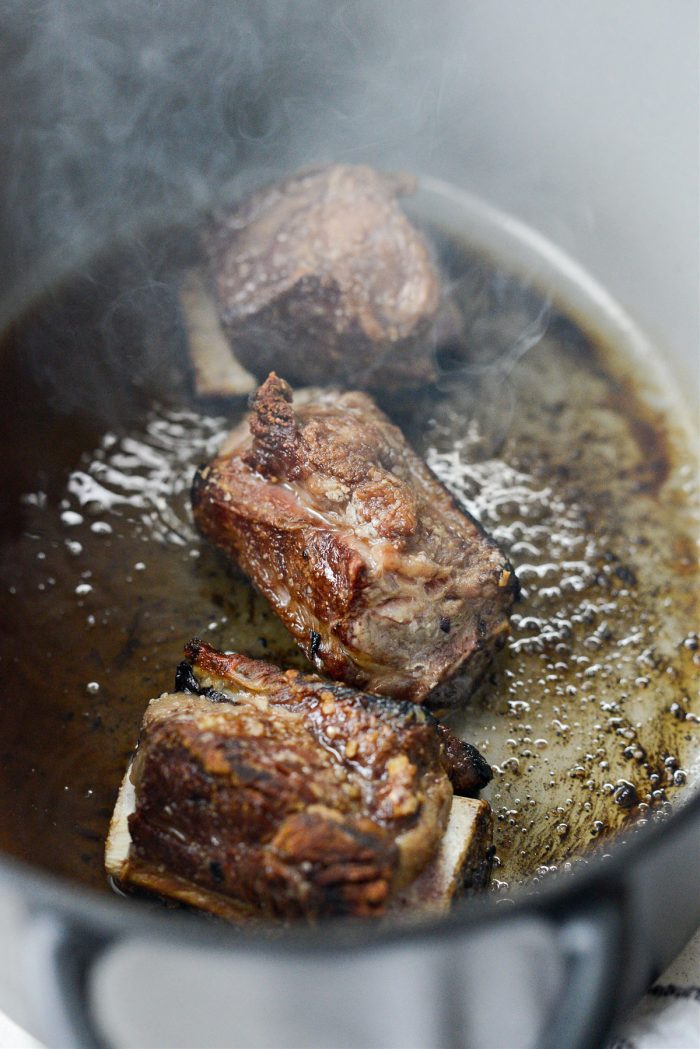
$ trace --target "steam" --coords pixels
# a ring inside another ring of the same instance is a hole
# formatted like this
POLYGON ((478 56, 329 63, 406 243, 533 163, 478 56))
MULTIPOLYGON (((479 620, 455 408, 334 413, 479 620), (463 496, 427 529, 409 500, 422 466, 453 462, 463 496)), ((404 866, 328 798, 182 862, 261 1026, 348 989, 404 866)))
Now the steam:
POLYGON ((524 356, 540 345, 545 338, 552 316, 552 305, 549 293, 487 262, 471 258, 461 275, 452 279, 446 291, 452 301, 458 305, 463 320, 459 341, 437 350, 437 359, 443 370, 437 386, 447 396, 463 400, 468 407, 469 422, 479 430, 482 454, 497 455, 511 427, 514 413, 517 409, 515 369, 524 356))
POLYGON ((215 203, 304 164, 334 159, 430 170, 430 157, 440 145, 434 128, 449 102, 449 34, 464 19, 458 0, 447 0, 436 19, 419 0, 371 3, 330 0, 121 0, 9 0, 3 5, 0 52, 4 74, 0 179, 4 202, 0 231, 0 321, 38 289, 106 245, 132 239, 149 228, 183 222, 215 203))
MULTIPOLYGON (((0 323, 65 274, 79 271, 84 299, 94 292, 98 307, 87 319, 80 301, 37 327, 30 346, 43 375, 59 389, 66 410, 94 404, 97 415, 115 419, 130 402, 130 372, 140 347, 151 347, 140 371, 167 388, 168 348, 178 347, 176 291, 163 280, 163 265, 150 254, 150 231, 192 223, 208 209, 303 165, 333 161, 367 162, 378 167, 445 174, 455 163, 454 148, 478 151, 479 139, 465 140, 465 107, 479 92, 470 77, 468 48, 470 7, 459 0, 444 0, 436 14, 423 0, 380 0, 376 3, 333 0, 122 0, 10 0, 3 6, 0 54, 5 72, 1 130, 0 181, 5 202, 0 216, 0 323), (88 264, 96 253, 128 244, 127 281, 114 284, 88 264), (74 388, 65 381, 66 360, 79 354, 88 364, 74 388), (99 351, 84 328, 97 315, 99 351), (120 401, 112 376, 123 371, 125 392, 120 401), (44 348, 53 340, 57 348, 52 360, 44 348), (140 309, 143 325, 133 322, 140 309)), ((447 361, 445 387, 458 380, 481 391, 480 400, 504 420, 513 412, 509 376, 518 359, 545 334, 548 312, 539 299, 532 309, 526 293, 515 303, 512 286, 471 266, 467 274, 450 272, 450 296, 462 309, 465 329, 460 361, 447 361)), ((468 182, 469 162, 461 162, 461 177, 468 182)))

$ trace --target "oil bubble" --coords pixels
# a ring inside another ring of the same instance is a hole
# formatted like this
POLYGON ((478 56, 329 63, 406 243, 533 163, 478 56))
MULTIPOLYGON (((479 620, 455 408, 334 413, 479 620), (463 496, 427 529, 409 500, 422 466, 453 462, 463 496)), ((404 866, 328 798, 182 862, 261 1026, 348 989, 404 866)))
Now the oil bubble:
POLYGON ((74 527, 83 523, 84 518, 80 513, 70 510, 65 510, 61 515, 61 520, 63 524, 69 527, 74 527))

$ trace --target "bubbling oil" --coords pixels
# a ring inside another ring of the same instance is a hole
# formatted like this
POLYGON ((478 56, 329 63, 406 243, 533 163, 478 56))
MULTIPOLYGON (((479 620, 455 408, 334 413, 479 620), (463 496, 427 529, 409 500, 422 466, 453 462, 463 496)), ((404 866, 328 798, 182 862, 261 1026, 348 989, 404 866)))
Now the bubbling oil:
POLYGON ((581 339, 562 339, 556 322, 534 352, 523 362, 517 376, 519 410, 497 455, 485 452, 481 428, 474 421, 457 437, 460 420, 470 416, 468 395, 457 386, 442 402, 423 435, 423 450, 430 467, 510 554, 522 585, 522 599, 513 614, 510 643, 478 694, 454 720, 454 727, 478 746, 492 763, 495 777, 487 793, 495 812, 500 866, 496 885, 504 891, 536 870, 539 876, 586 859, 588 845, 651 819, 663 818, 675 790, 697 775, 697 615, 693 552, 689 537, 697 533, 697 495, 692 467, 674 457, 672 436, 657 418, 654 457, 638 435, 652 432, 651 416, 629 390, 622 393, 581 339))
MULTIPOLYGON (((500 543, 516 567, 524 591, 512 617, 512 635, 478 692, 449 722, 485 754, 496 774, 486 794, 495 810, 496 892, 577 863, 642 822, 662 818, 679 790, 698 775, 698 651, 694 536, 698 527, 695 474, 683 436, 618 378, 607 351, 516 279, 452 241, 439 245, 472 342, 443 359, 444 375, 435 387, 384 405, 441 480, 500 543)), ((191 521, 189 490, 195 467, 210 456, 246 408, 241 402, 205 403, 193 396, 177 302, 175 270, 149 256, 147 281, 132 259, 77 281, 19 324, 5 345, 1 424, 6 453, 0 466, 5 497, 0 518, 2 732, 0 848, 30 862, 94 886, 107 888, 101 856, 111 810, 149 698, 170 688, 184 643, 192 636, 286 666, 309 666, 262 598, 199 537, 191 521)))

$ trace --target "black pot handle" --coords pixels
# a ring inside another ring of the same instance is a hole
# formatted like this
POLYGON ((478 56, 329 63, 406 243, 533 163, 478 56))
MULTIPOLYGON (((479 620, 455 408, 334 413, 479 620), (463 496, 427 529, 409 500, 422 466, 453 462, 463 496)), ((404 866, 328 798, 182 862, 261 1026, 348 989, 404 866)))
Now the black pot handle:
MULTIPOLYGON (((558 927, 557 941, 564 963, 562 988, 548 1015, 543 1020, 537 1044, 538 1049, 599 1049, 614 1019, 624 948, 624 911, 617 899, 605 896, 571 910, 567 905, 554 914, 540 909, 540 919, 558 927)), ((104 950, 115 941, 116 935, 96 933, 82 925, 76 926, 55 913, 41 911, 32 920, 25 942, 25 958, 28 964, 28 985, 36 996, 35 1011, 44 1026, 41 1032, 52 1049, 106 1049, 106 1043, 93 1019, 89 996, 89 979, 91 970, 104 950)), ((458 1028, 450 1031, 454 1044, 463 1047, 458 1028)))
POLYGON ((115 939, 110 935, 100 935, 84 927, 78 927, 63 920, 58 913, 41 911, 32 917, 24 939, 23 959, 27 976, 25 981, 28 995, 32 998, 33 1011, 41 1025, 40 1034, 52 1049, 105 1049, 105 1044, 92 1020, 88 997, 89 974, 97 958, 115 939))
POLYGON ((560 927, 559 941, 565 964, 565 974, 561 993, 540 1033, 538 1049, 598 1049, 608 1034, 616 1014, 624 954, 625 928, 624 911, 621 899, 608 895, 577 908, 572 914, 568 909, 552 916, 560 927))

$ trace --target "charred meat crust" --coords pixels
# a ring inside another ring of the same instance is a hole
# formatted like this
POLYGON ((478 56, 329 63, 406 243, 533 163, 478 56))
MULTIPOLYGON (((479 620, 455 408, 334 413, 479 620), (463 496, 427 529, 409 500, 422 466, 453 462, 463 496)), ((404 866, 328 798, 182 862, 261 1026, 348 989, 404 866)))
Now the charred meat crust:
MULTIPOLYGON (((185 647, 186 659, 176 669, 175 690, 195 693, 219 701, 233 702, 230 691, 244 681, 249 689, 259 689, 271 704, 296 704, 306 697, 329 693, 340 705, 341 720, 336 726, 344 736, 351 732, 347 711, 354 708, 363 710, 374 719, 385 719, 390 723, 427 726, 439 742, 441 763, 450 780, 454 794, 473 798, 491 781, 493 773, 490 765, 473 745, 462 740, 427 710, 410 702, 366 694, 349 687, 329 682, 318 676, 293 670, 283 672, 263 661, 256 661, 237 654, 220 652, 195 637, 185 647)), ((369 752, 366 760, 373 760, 369 752)), ((326 714, 331 709, 327 703, 326 714)))
POLYGON ((434 856, 448 819, 452 793, 447 772, 455 763, 433 716, 414 705, 368 696, 296 671, 283 672, 268 664, 217 651, 196 639, 186 647, 187 662, 177 669, 177 685, 185 690, 153 700, 146 713, 131 774, 137 802, 128 822, 135 862, 231 899, 252 912, 280 917, 381 914, 394 891, 410 883, 434 856))
POLYGON ((215 460, 198 471, 191 490, 194 515, 199 529, 244 569, 320 672, 370 691, 421 702, 435 686, 466 666, 461 692, 465 696, 509 632, 508 614, 519 589, 513 568, 481 526, 460 508, 367 394, 303 390, 293 405, 290 387, 272 372, 253 399, 251 415, 231 435, 215 460))
POLYGON ((427 244, 399 207, 397 196, 414 191, 415 179, 380 173, 364 166, 335 165, 307 170, 258 191, 233 210, 218 213, 201 239, 221 320, 239 359, 258 376, 280 366, 294 383, 317 383, 320 369, 325 378, 376 389, 418 385, 435 378, 435 365, 430 352, 441 316, 449 315, 449 306, 441 303, 439 278, 427 244))
POLYGON ((451 781, 454 793, 458 795, 473 797, 492 779, 493 773, 491 767, 475 746, 459 738, 444 724, 436 720, 436 728, 443 746, 443 760, 451 781))
POLYGON ((254 402, 255 409, 250 418, 250 426, 253 439, 252 449, 247 462, 266 476, 274 477, 278 474, 292 478, 296 475, 296 459, 298 447, 298 426, 292 403, 292 390, 286 382, 273 374, 266 389, 257 393, 254 402))

